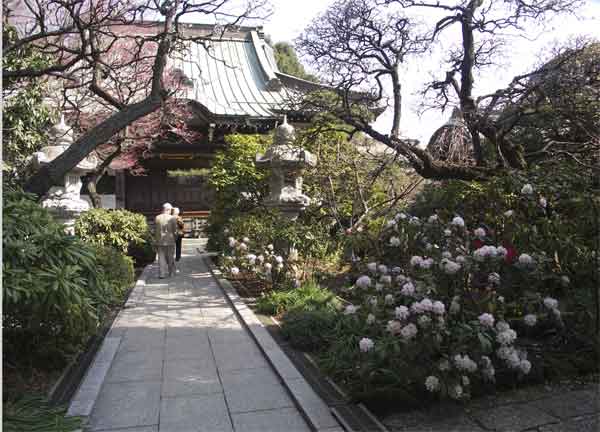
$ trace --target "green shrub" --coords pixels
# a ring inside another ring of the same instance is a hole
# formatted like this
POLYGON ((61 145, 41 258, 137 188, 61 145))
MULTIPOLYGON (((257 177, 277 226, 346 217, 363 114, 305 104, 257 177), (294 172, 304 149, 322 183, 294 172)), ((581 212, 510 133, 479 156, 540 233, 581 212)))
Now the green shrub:
POLYGON ((151 241, 152 237, 145 216, 125 210, 92 209, 81 216, 75 223, 75 233, 84 240, 91 243, 109 246, 135 257, 137 266, 154 260, 151 241))
POLYGON ((54 221, 50 214, 36 203, 31 195, 13 191, 5 191, 3 199, 3 328, 5 361, 21 365, 31 364, 34 360, 45 367, 57 366, 93 333, 113 296, 109 283, 97 273, 97 261, 94 248, 77 238, 65 234, 64 226, 54 221))
POLYGON ((124 295, 134 282, 135 275, 134 270, 133 259, 125 255, 121 252, 109 246, 95 245, 95 252, 99 275, 108 283, 114 296, 116 302, 122 301, 124 295))
POLYGON ((289 340, 292 346, 297 349, 309 352, 326 349, 331 340, 331 333, 337 318, 337 313, 329 309, 309 309, 305 310, 300 308, 293 309, 284 315, 282 325, 282 332, 285 338, 289 340))
POLYGON ((332 292, 320 286, 314 282, 310 281, 299 288, 283 291, 273 291, 264 296, 259 299, 257 305, 259 312, 270 315, 278 315, 286 311, 299 310, 303 311, 326 310, 336 310, 339 304, 332 292))
POLYGON ((208 249, 213 250, 221 250, 226 243, 227 235, 223 232, 226 224, 234 217, 249 211, 257 207, 267 192, 268 172, 257 168, 254 163, 257 153, 264 152, 271 138, 263 135, 244 135, 234 134, 226 136, 226 149, 217 152, 209 177, 209 185, 215 189, 215 205, 211 210, 207 228, 208 240, 208 249))
POLYGON ((149 230, 144 236, 144 243, 130 243, 128 250, 128 254, 133 260, 134 266, 138 268, 143 267, 154 262, 156 258, 156 251, 153 245, 154 240, 151 232, 149 230))

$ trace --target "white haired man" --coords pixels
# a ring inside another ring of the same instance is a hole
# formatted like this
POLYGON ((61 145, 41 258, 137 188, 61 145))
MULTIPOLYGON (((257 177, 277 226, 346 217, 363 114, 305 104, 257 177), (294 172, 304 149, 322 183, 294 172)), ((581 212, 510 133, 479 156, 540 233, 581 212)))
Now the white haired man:
POLYGON ((176 220, 171 214, 172 207, 170 203, 165 203, 161 214, 156 217, 155 222, 155 235, 159 264, 159 276, 161 279, 167 276, 172 276, 175 272, 175 265, 174 258, 177 227, 176 220))

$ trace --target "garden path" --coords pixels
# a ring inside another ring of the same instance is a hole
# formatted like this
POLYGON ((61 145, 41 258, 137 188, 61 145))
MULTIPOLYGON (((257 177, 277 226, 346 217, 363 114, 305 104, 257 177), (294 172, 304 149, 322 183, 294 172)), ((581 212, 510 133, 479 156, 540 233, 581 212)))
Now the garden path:
POLYGON ((200 245, 198 240, 184 239, 182 259, 178 264, 180 272, 170 279, 157 279, 157 266, 152 264, 145 286, 135 301, 135 307, 124 309, 115 322, 108 337, 121 337, 119 346, 92 410, 86 430, 121 432, 208 432, 233 431, 254 432, 278 431, 295 432, 310 430, 280 381, 246 329, 239 322, 221 290, 196 251, 200 245))

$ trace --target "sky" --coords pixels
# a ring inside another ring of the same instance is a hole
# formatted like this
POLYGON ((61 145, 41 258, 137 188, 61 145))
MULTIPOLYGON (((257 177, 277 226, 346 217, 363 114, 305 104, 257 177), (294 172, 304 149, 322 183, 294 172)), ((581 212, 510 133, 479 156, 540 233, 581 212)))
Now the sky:
MULTIPOLYGON (((579 12, 577 16, 561 16, 548 24, 545 29, 532 27, 528 35, 533 41, 514 38, 508 41, 506 53, 502 58, 503 65, 486 70, 481 77, 476 77, 475 94, 485 94, 507 85, 514 76, 528 71, 539 62, 539 53, 576 36, 585 35, 594 37, 600 40, 600 0, 589 0, 579 12)), ((450 115, 451 109, 443 113, 439 111, 427 111, 419 116, 418 111, 422 98, 417 94, 434 71, 438 78, 444 78, 445 70, 440 68, 441 60, 439 52, 412 61, 403 72, 404 103, 401 130, 403 136, 419 139, 423 146, 427 143, 432 133, 446 122, 450 115)), ((273 14, 263 22, 265 33, 271 36, 274 42, 283 41, 292 42, 314 18, 325 11, 327 7, 334 0, 271 0, 273 14)), ((374 127, 385 134, 390 132, 392 116, 388 110, 377 119, 374 127)), ((457 37, 449 33, 448 37, 457 37)))

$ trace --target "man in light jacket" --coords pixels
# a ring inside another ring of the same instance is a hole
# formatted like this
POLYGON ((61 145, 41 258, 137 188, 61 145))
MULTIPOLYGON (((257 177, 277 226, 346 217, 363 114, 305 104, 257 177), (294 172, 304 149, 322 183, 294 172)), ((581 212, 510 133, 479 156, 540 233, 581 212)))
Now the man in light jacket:
POLYGON ((168 271, 168 276, 172 276, 175 272, 175 265, 174 258, 177 228, 176 219, 171 214, 172 205, 166 202, 163 206, 163 210, 162 214, 158 215, 155 220, 155 237, 159 263, 159 276, 161 279, 166 277, 168 271))

